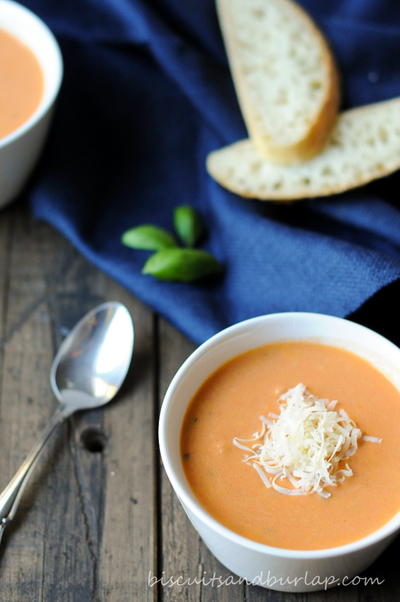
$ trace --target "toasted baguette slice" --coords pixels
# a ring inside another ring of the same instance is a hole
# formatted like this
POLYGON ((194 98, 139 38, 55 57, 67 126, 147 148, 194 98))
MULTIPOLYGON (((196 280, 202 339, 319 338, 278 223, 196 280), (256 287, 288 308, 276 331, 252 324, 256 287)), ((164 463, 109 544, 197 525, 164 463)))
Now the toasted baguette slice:
POLYGON ((273 164, 260 155, 251 140, 243 140, 210 154, 207 159, 207 168, 210 175, 225 188, 242 196, 256 198, 262 200, 275 200, 284 201, 336 194, 386 175, 400 168, 400 97, 390 100, 346 111, 341 114, 326 146, 320 154, 306 162, 293 166, 285 166, 273 164))
POLYGON ((273 162, 288 164, 305 160, 318 153, 325 142, 333 126, 338 108, 338 77, 331 53, 324 38, 308 15, 296 4, 288 0, 217 0, 219 18, 238 98, 249 135, 261 154, 273 162))

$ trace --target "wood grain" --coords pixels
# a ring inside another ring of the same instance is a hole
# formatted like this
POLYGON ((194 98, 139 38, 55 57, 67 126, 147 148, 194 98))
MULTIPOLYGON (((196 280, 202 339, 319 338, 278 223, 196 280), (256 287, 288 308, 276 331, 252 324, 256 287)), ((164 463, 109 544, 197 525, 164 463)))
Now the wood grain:
POLYGON ((2 261, 0 277, 3 291, 1 304, 3 352, 0 409, 0 434, 3 452, 0 458, 0 476, 4 486, 45 424, 55 404, 49 388, 48 373, 55 349, 76 320, 97 303, 114 299, 123 301, 135 316, 137 351, 130 376, 119 399, 101 411, 88 412, 70 420, 55 436, 36 471, 19 511, 3 541, 0 571, 0 599, 9 602, 28 600, 68 601, 105 600, 155 600, 154 590, 147 588, 147 573, 155 565, 156 507, 154 500, 155 431, 152 315, 143 305, 87 263, 58 235, 46 226, 33 221, 25 210, 14 208, 3 213, 0 234, 0 250, 9 244, 9 261, 2 261), (92 453, 82 445, 82 435, 88 429, 106 439, 103 452, 92 453), (6 233, 12 229, 12 243, 8 243, 6 233))
POLYGON ((400 539, 396 540, 365 575, 386 579, 382 586, 352 586, 311 594, 284 594, 246 585, 205 586, 200 583, 181 586, 170 582, 177 578, 190 579, 216 576, 226 580, 231 575, 209 552, 188 520, 170 486, 159 459, 156 433, 159 407, 165 391, 177 368, 195 347, 192 343, 84 259, 59 235, 47 226, 32 219, 24 205, 19 205, 2 212, 0 218, 0 439, 0 488, 5 485, 44 426, 55 406, 48 382, 48 374, 54 352, 67 332, 86 311, 104 300, 119 300, 126 304, 134 316, 136 337, 135 356, 129 376, 118 399, 102 410, 85 413, 69 420, 52 439, 37 468, 24 496, 18 514, 6 533, 0 548, 0 602, 98 602, 262 602, 350 602, 361 600, 369 602, 391 602, 400 598, 397 562, 400 550, 400 539), (150 577, 163 578, 166 585, 149 583, 150 577))

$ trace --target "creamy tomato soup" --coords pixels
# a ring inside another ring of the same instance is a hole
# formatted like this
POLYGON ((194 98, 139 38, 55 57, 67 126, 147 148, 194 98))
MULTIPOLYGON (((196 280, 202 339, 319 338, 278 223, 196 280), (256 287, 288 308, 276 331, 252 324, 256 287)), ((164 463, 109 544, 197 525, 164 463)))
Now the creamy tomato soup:
POLYGON ((191 401, 183 421, 181 437, 182 462, 188 482, 202 506, 218 521, 233 531, 252 540, 281 548, 304 550, 329 548, 349 543, 364 537, 381 527, 400 510, 400 393, 389 380, 369 363, 352 353, 332 346, 303 342, 291 342, 263 346, 239 355, 222 366, 204 382, 191 401), (331 496, 328 500, 316 494, 289 496, 266 487, 255 470, 243 461, 243 452, 232 444, 234 437, 249 437, 260 428, 259 416, 279 411, 277 397, 299 383, 303 383, 316 396, 338 401, 337 407, 345 410, 365 435, 382 438, 379 444, 360 439, 356 453, 347 460, 354 474, 338 486, 330 488, 331 496))
POLYGON ((44 82, 42 70, 37 59, 30 49, 15 37, 4 30, 0 29, 0 139, 11 133, 28 120, 38 107, 43 94, 44 82))

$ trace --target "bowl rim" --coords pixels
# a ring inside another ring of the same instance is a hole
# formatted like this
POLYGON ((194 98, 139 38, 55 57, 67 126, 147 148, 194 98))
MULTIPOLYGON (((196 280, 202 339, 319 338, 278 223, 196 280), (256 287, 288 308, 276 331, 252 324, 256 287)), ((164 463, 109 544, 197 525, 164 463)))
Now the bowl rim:
MULTIPOLYGON (((63 77, 63 61, 61 51, 58 43, 53 33, 43 20, 38 17, 35 13, 23 5, 13 0, 0 0, 0 7, 6 5, 15 11, 15 19, 18 19, 18 15, 23 14, 36 22, 41 30, 43 36, 47 38, 52 48, 56 63, 56 74, 53 80, 49 82, 50 91, 45 100, 43 97, 38 106, 31 116, 18 127, 7 135, 0 139, 0 150, 23 136, 28 131, 34 127, 42 118, 47 113, 57 97, 63 77)), ((36 53, 25 40, 10 31, 10 33, 29 48, 38 61, 42 68, 44 62, 38 57, 36 53)), ((7 26, 3 27, 0 22, 0 28, 8 32, 7 26)))
POLYGON ((193 494, 189 495, 190 487, 186 483, 187 491, 182 484, 170 460, 167 441, 167 429, 170 409, 173 402, 175 391, 182 377, 210 347, 233 334, 246 329, 260 322, 266 322, 279 319, 313 318, 317 320, 327 320, 331 322, 350 324, 358 329, 375 337, 393 348, 394 353, 400 354, 400 348, 383 336, 369 328, 347 319, 326 314, 310 312, 280 312, 257 316, 234 324, 220 331, 205 341, 191 353, 176 372, 164 396, 160 412, 158 432, 160 453, 165 471, 178 498, 188 509, 210 529, 231 542, 257 552, 282 558, 307 560, 314 559, 330 558, 361 551, 387 538, 400 529, 400 511, 379 528, 361 539, 340 546, 311 550, 299 550, 276 547, 254 541, 237 533, 226 527, 214 518, 202 507, 193 494))

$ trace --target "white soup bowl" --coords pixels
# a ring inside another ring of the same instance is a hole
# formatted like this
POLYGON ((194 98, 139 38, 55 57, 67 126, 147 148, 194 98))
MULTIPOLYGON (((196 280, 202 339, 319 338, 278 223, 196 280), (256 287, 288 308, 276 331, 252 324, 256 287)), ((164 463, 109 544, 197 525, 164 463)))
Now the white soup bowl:
POLYGON ((302 592, 327 588, 358 575, 367 568, 388 545, 400 529, 400 512, 378 530, 359 540, 337 547, 319 550, 292 550, 268 546, 243 537, 227 528, 206 512, 193 493, 185 477, 180 450, 180 433, 184 415, 191 399, 202 383, 220 366, 235 356, 255 347, 270 343, 286 341, 311 341, 334 345, 353 352, 373 364, 400 390, 400 349, 380 335, 369 329, 347 320, 320 314, 292 312, 260 316, 234 325, 213 336, 194 351, 179 369, 166 392, 161 411, 159 425, 159 444, 164 467, 171 483, 187 515, 207 546, 224 566, 237 575, 251 582, 276 590, 302 592))

